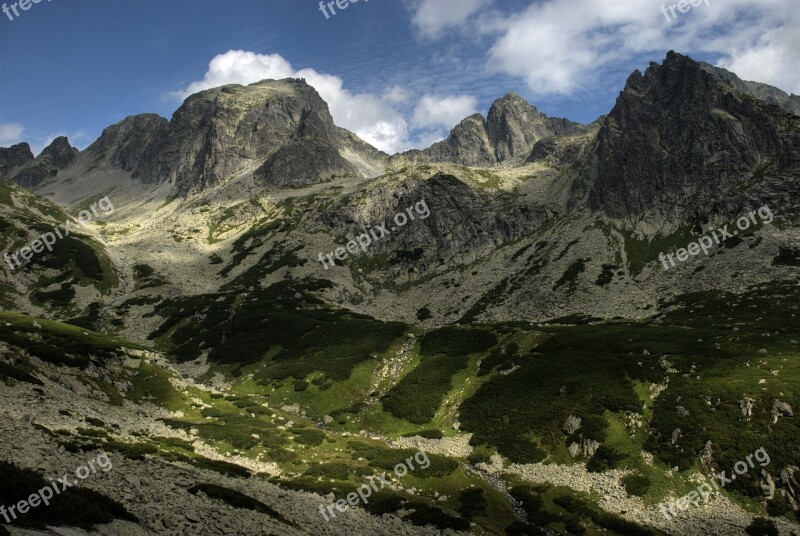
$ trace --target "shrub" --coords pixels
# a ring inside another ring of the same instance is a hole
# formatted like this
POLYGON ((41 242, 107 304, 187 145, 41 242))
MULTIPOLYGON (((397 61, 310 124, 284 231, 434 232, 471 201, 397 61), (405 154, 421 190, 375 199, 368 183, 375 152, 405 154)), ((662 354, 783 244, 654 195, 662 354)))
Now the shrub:
POLYGON ((411 432, 403 435, 403 437, 416 437, 416 436, 428 439, 442 439, 443 435, 441 431, 436 429, 430 429, 428 430, 423 430, 416 432, 411 432))
POLYGON ((306 391, 309 385, 309 382, 305 380, 295 380, 293 384, 293 388, 295 392, 301 392, 306 391))
POLYGON ((325 464, 320 464, 309 467, 304 474, 306 476, 318 476, 336 480, 346 480, 349 478, 350 470, 346 464, 340 463, 329 463, 325 464))
POLYGON ((484 513, 488 506, 488 502, 485 496, 485 491, 481 488, 470 488, 462 491, 459 497, 460 504, 459 512, 462 517, 469 519, 476 517, 484 513))
POLYGON ((792 511, 792 507, 786 498, 779 494, 777 494, 774 498, 768 501, 766 506, 768 512, 770 516, 777 517, 782 516, 792 511))
POLYGON ((650 479, 644 476, 632 474, 624 477, 622 481, 627 493, 630 495, 641 497, 646 494, 650 486, 650 479))
POLYGON ((295 434, 295 441, 301 444, 313 446, 318 446, 322 444, 326 436, 324 432, 314 429, 305 429, 301 430, 292 430, 292 433, 295 434))
POLYGON ((470 354, 486 351, 497 343, 497 337, 488 331, 476 329, 463 329, 447 327, 430 332, 424 336, 421 342, 422 359, 420 364, 406 376, 382 399, 383 407, 395 416, 416 424, 424 424, 432 420, 445 397, 452 387, 452 376, 468 366, 470 354))
POLYGON ((755 518, 751 525, 745 529, 746 533, 751 536, 779 536, 779 532, 774 522, 763 518, 755 518))
POLYGON ((618 462, 625 458, 623 455, 614 449, 601 445, 595 452, 591 459, 587 463, 586 469, 591 472, 601 472, 615 467, 618 462))

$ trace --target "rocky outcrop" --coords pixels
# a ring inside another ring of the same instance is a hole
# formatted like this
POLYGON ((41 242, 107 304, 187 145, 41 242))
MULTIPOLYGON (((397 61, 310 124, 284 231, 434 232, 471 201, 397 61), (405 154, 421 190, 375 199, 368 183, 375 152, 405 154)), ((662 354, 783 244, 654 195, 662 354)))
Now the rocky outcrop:
POLYGON ((159 156, 165 145, 168 131, 169 120, 155 114, 142 114, 129 117, 105 129, 100 137, 86 149, 86 153, 89 158, 102 159, 112 166, 131 172, 134 178, 140 179, 145 183, 157 181, 160 175, 159 156))
POLYGON ((755 404, 755 400, 749 396, 745 396, 742 400, 739 401, 739 407, 742 412, 743 416, 748 420, 752 417, 752 411, 755 404))
POLYGON ((615 218, 641 218, 646 216, 663 222, 688 220, 699 214, 733 214, 746 204, 778 204, 800 191, 797 179, 800 168, 800 122, 797 117, 774 105, 735 90, 730 83, 689 58, 670 51, 662 65, 652 63, 643 75, 637 70, 631 75, 614 108, 602 124, 591 159, 586 161, 594 180, 589 192, 589 207, 615 218))
POLYGON ((336 147, 335 127, 316 111, 304 111, 296 132, 292 134, 285 144, 267 159, 255 173, 255 177, 266 184, 274 186, 297 186, 311 184, 337 176, 348 175, 355 176, 359 174, 357 168, 344 159, 336 147))
POLYGON ((33 160, 34 156, 28 144, 24 142, 12 146, 8 148, 4 148, 0 147, 0 173, 6 173, 24 164, 33 160))
POLYGON ((23 187, 34 188, 49 178, 55 177, 59 171, 65 169, 74 163, 80 152, 70 145, 66 137, 62 136, 56 138, 50 145, 43 150, 41 154, 31 161, 26 162, 19 170, 12 174, 13 180, 23 187))
POLYGON ((550 118, 519 96, 513 93, 509 93, 494 102, 487 116, 487 132, 489 140, 494 150, 496 161, 503 162, 519 156, 528 156, 537 141, 547 137, 579 134, 585 130, 583 126, 563 118, 550 118))
POLYGON ((744 81, 734 73, 723 68, 713 66, 704 62, 699 62, 700 66, 709 72, 729 82, 734 89, 780 107, 786 111, 800 116, 800 96, 796 95, 790 95, 776 87, 761 83, 750 81, 744 81))
POLYGON ((381 154, 335 126, 327 105, 315 90, 302 79, 286 79, 278 81, 267 80, 246 86, 230 85, 202 91, 187 98, 169 121, 152 114, 130 117, 105 130, 102 137, 86 150, 91 157, 104 159, 115 166, 130 172, 144 183, 173 183, 179 195, 186 196, 220 184, 241 173, 254 172, 268 184, 278 186, 319 182, 334 174, 354 174, 367 177, 374 173, 381 154), (340 148, 346 148, 348 156, 362 165, 351 165, 340 153, 340 148))
POLYGON ((554 136, 575 135, 587 132, 587 127, 563 118, 551 118, 540 112, 532 105, 516 94, 510 93, 494 102, 486 118, 479 114, 475 114, 465 119, 454 128, 446 139, 420 151, 410 151, 403 154, 402 158, 412 162, 444 162, 470 166, 490 166, 522 158, 528 157, 536 142, 542 139, 554 136))
POLYGON ((436 143, 424 150, 407 152, 403 155, 410 160, 418 162, 447 162, 476 167, 493 165, 497 162, 494 149, 488 137, 488 130, 486 121, 481 114, 474 114, 461 121, 451 132, 447 139, 436 143))
POLYGON ((574 415, 570 415, 566 420, 562 428, 562 429, 566 435, 571 435, 577 431, 581 426, 582 419, 579 417, 574 415))
POLYGON ((773 423, 777 423, 778 419, 782 417, 793 417, 793 410, 791 406, 787 403, 776 399, 773 403, 771 413, 773 417, 773 423))

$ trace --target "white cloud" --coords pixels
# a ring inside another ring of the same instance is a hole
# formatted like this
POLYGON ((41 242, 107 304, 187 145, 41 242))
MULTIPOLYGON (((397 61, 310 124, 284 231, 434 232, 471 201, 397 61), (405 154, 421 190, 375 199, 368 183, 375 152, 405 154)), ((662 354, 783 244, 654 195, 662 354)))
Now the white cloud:
POLYGON ((16 144, 20 142, 22 134, 25 130, 23 126, 17 123, 7 123, 3 124, 0 124, 0 147, 5 147, 16 144))
POLYGON ((412 18, 412 24, 423 37, 429 39, 435 39, 441 36, 444 31, 448 29, 463 26, 473 14, 490 4, 491 0, 415 0, 412 4, 413 13, 412 18))
POLYGON ((421 128, 441 127, 447 129, 451 129, 468 116, 476 112, 477 101, 475 97, 466 95, 450 96, 424 95, 415 108, 413 116, 413 126, 421 128))
POLYGON ((402 104, 408 102, 411 96, 411 94, 408 90, 397 85, 385 90, 382 96, 383 99, 390 102, 402 104))
POLYGON ((232 50, 212 58, 203 80, 191 83, 185 90, 178 93, 184 99, 189 96, 204 90, 229 84, 239 84, 246 85, 266 79, 280 79, 293 77, 294 72, 290 64, 284 58, 277 54, 266 55, 240 50, 232 50))
POLYGON ((366 93, 355 94, 345 89, 339 77, 318 72, 313 69, 295 70, 287 60, 277 54, 266 55, 240 50, 231 50, 212 59, 202 80, 191 83, 187 88, 176 94, 184 98, 199 91, 228 84, 251 84, 265 79, 304 78, 328 104, 336 124, 354 132, 367 142, 384 151, 392 153, 410 148, 408 137, 408 126, 401 112, 394 107, 399 93, 391 87, 382 97, 366 93))
MULTIPOLYGON (((788 91, 800 92, 800 75, 796 68, 800 54, 800 17, 795 0, 729 0, 725 2, 704 2, 668 22, 660 10, 663 2, 659 0, 547 0, 531 4, 520 12, 507 15, 503 21, 491 23, 497 36, 489 52, 487 65, 490 69, 522 78, 536 95, 569 94, 579 90, 591 89, 608 69, 618 68, 647 54, 658 60, 670 48, 686 54, 702 54, 720 58, 720 63, 744 78, 772 84, 788 91)), ((488 31, 477 20, 475 31, 488 31)))
POLYGON ((718 65, 736 73, 743 79, 768 83, 781 88, 790 93, 800 94, 800 76, 798 76, 797 66, 800 62, 800 28, 778 28, 765 33, 756 43, 749 47, 737 48, 719 61, 718 65))

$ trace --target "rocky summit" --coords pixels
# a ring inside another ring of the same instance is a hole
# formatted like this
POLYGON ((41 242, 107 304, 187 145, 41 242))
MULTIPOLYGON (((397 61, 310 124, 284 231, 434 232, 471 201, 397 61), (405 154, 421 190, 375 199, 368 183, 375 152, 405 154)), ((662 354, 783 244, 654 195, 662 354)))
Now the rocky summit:
POLYGON ((187 96, 170 120, 152 113, 132 116, 108 127, 83 151, 59 136, 35 157, 26 143, 0 149, 0 239, 4 250, 0 287, 0 535, 497 534, 738 535, 799 533, 800 379, 800 98, 671 51, 663 61, 631 74, 612 109, 589 125, 547 116, 514 92, 495 100, 486 116, 473 113, 430 147, 388 155, 335 123, 327 103, 304 78, 219 86, 187 96), (42 489, 64 475, 76 482, 39 507, 42 489), (108 469, 89 471, 89 461, 108 459, 108 469))

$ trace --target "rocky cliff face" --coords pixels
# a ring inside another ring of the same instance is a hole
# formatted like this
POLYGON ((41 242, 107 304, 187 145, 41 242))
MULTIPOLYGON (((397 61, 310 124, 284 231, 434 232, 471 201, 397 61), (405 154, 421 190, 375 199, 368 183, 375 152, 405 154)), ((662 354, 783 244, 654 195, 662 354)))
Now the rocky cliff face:
POLYGON ((404 157, 415 163, 428 162, 452 163, 475 167, 490 166, 528 156, 536 142, 546 137, 581 134, 586 131, 586 127, 565 119, 548 117, 518 95, 510 93, 494 102, 486 118, 479 114, 475 114, 465 119, 452 130, 448 138, 423 150, 404 153, 404 157))
POLYGON ((0 173, 6 173, 17 167, 33 160, 34 156, 28 144, 23 142, 15 145, 9 148, 4 148, 0 147, 0 173))
MULTIPOLYGON (((595 178, 589 193, 589 206, 614 218, 640 218, 646 215, 663 222, 690 219, 693 215, 736 211, 748 201, 782 203, 788 191, 797 191, 800 166, 800 118, 776 106, 738 91, 728 82, 687 57, 670 52, 662 65, 653 63, 644 74, 636 71, 630 77, 614 108, 600 128, 590 165, 595 178)), ((790 206, 785 211, 796 210, 790 206)))
POLYGON ((57 138, 34 159, 24 163, 16 172, 12 173, 12 177, 19 185, 29 188, 34 188, 49 178, 55 177, 59 171, 68 167, 73 164, 79 155, 79 151, 70 145, 66 137, 61 136, 57 138))
POLYGON ((551 118, 540 112, 532 105, 516 94, 510 93, 494 102, 487 115, 487 133, 495 154, 496 162, 503 162, 521 156, 529 155, 535 143, 546 137, 578 134, 584 131, 585 127, 563 118, 551 118))
POLYGON ((336 129, 332 122, 318 111, 306 110, 301 117, 296 131, 290 135, 286 142, 261 165, 254 176, 266 184, 274 186, 296 186, 315 183, 339 175, 357 175, 358 171, 355 166, 346 161, 337 148, 336 129), (313 158, 307 157, 314 154, 313 158))
POLYGON ((704 62, 699 62, 700 65, 709 72, 729 82, 737 90, 781 107, 785 110, 796 115, 800 115, 800 96, 796 95, 790 95, 776 87, 761 83, 750 81, 744 81, 734 73, 725 69, 713 66, 704 62))
POLYGON ((423 151, 411 151, 405 154, 410 160, 418 162, 442 162, 459 163, 463 165, 479 167, 492 165, 496 163, 496 159, 492 145, 488 137, 488 131, 485 118, 479 114, 475 114, 465 119, 453 129, 447 139, 436 143, 423 151))
MULTIPOLYGON (((240 173, 256 171, 257 176, 272 185, 305 184, 318 182, 331 174, 360 174, 363 168, 348 163, 341 154, 338 146, 344 139, 335 126, 327 105, 313 88, 301 80, 288 79, 279 81, 265 81, 247 86, 231 85, 207 90, 188 97, 170 121, 151 114, 131 117, 109 128, 86 152, 95 158, 101 158, 130 172, 145 183, 173 182, 178 194, 184 196, 218 185, 240 173)), ((348 138, 347 148, 351 154, 364 148, 348 138)), ((375 154, 369 154, 363 159, 374 162, 375 154)))
POLYGON ((129 117, 105 129, 100 137, 90 146, 86 150, 86 157, 105 160, 108 165, 132 172, 134 177, 140 179, 144 182, 153 182, 159 179, 160 173, 158 158, 160 152, 166 143, 169 121, 155 114, 143 114, 129 117))

